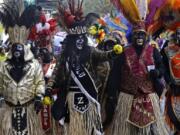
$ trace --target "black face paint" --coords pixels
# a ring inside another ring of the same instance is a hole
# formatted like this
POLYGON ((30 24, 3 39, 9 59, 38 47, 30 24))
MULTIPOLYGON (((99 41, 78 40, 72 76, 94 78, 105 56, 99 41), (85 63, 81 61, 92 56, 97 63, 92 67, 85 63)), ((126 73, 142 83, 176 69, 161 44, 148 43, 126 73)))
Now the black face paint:
POLYGON ((52 59, 52 57, 50 53, 47 48, 41 48, 40 51, 40 56, 42 60, 43 63, 50 63, 52 59))
POLYGON ((124 43, 122 35, 116 33, 112 33, 112 36, 116 39, 117 43, 123 46, 124 46, 125 43, 124 43))
POLYGON ((138 32, 134 32, 133 39, 134 44, 138 46, 143 46, 145 44, 146 40, 146 33, 143 31, 136 31, 138 32))
POLYGON ((76 40, 76 49, 78 50, 82 50, 84 46, 85 42, 85 39, 83 35, 79 35, 76 40))
POLYGON ((24 59, 24 45, 20 44, 13 44, 11 50, 12 55, 12 59, 10 60, 10 64, 13 65, 9 72, 10 72, 11 77, 17 82, 19 82, 24 75, 25 73, 25 71, 23 71, 23 68, 25 64, 24 59))
POLYGON ((180 29, 179 27, 176 31, 176 40, 178 45, 180 46, 180 29))
POLYGON ((19 59, 24 58, 24 46, 20 44, 16 44, 12 45, 12 55, 14 59, 19 59))

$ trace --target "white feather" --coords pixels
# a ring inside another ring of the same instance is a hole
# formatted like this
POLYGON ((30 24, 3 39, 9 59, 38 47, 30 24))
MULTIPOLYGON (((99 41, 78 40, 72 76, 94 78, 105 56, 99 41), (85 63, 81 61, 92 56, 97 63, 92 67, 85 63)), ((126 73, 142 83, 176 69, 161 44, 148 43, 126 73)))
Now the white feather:
POLYGON ((148 9, 148 0, 135 0, 136 2, 137 7, 139 11, 141 19, 145 20, 147 15, 148 9))

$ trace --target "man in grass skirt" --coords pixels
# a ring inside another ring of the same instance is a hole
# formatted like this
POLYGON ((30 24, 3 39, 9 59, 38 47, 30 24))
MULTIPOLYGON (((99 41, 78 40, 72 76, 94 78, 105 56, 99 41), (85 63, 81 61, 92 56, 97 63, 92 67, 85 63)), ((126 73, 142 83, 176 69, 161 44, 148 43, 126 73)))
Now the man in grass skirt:
POLYGON ((40 125, 38 113, 42 106, 42 100, 45 88, 45 83, 41 66, 37 60, 35 60, 33 55, 30 50, 30 47, 26 43, 29 33, 29 28, 33 25, 34 21, 34 14, 35 8, 34 6, 30 6, 23 10, 21 5, 18 5, 16 0, 12 0, 8 2, 1 5, 2 10, 0 12, 0 18, 9 35, 10 43, 10 50, 7 57, 6 61, 0 63, 0 93, 3 98, 5 102, 2 105, 0 109, 0 122, 1 120, 0 129, 0 135, 42 135, 43 133, 41 129, 41 125, 40 125))

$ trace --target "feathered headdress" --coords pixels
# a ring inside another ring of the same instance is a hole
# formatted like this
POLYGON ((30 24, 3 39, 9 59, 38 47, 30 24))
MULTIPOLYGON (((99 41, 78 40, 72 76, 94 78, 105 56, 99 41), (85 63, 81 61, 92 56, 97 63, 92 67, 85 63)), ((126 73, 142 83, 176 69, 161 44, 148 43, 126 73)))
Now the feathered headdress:
POLYGON ((180 0, 168 0, 167 4, 165 6, 161 11, 160 15, 160 19, 162 20, 164 25, 167 29, 176 30, 177 27, 180 27, 180 0))
MULTIPOLYGON (((152 23, 151 24, 148 28, 149 33, 151 33, 155 39, 157 37, 166 30, 175 31, 176 29, 176 28, 180 27, 180 1, 178 0, 166 0, 166 1, 164 0, 165 2, 161 8, 159 8, 155 14, 154 19, 155 21, 152 23)), ((157 1, 156 1, 154 2, 159 2, 157 1)))
POLYGON ((24 10, 22 1, 12 0, 7 0, 3 2, 5 3, 0 4, 1 8, 0 9, 0 20, 2 23, 6 31, 9 35, 10 42, 13 43, 18 43, 25 44, 27 40, 27 38, 29 34, 29 30, 36 21, 35 17, 36 7, 31 5, 29 6, 25 9, 24 10))
POLYGON ((147 13, 147 0, 112 0, 112 1, 117 8, 122 11, 124 15, 129 21, 130 22, 134 25, 140 22, 145 21, 145 20, 147 13))
POLYGON ((85 16, 83 16, 83 0, 67 0, 67 3, 65 3, 59 2, 59 9, 58 7, 59 13, 59 20, 61 24, 64 28, 69 34, 85 34, 87 31, 87 27, 95 20, 99 18, 99 15, 98 15, 94 13, 90 13, 85 16))
POLYGON ((160 9, 163 7, 167 0, 111 0, 116 7, 123 12, 124 16, 134 25, 134 29, 141 29, 141 28, 145 30, 146 29, 153 23, 156 21, 156 17, 160 9))

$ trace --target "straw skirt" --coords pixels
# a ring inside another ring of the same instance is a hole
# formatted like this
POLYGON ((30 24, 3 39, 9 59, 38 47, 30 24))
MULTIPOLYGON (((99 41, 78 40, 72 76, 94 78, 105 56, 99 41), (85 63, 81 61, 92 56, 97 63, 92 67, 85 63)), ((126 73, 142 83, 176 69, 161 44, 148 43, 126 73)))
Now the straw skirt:
POLYGON ((69 92, 68 96, 67 97, 68 106, 70 117, 70 121, 69 123, 65 125, 65 135, 98 135, 101 133, 99 132, 102 128, 101 119, 98 112, 96 105, 92 103, 89 100, 89 107, 87 111, 83 113, 81 113, 77 111, 73 108, 73 100, 74 92, 69 92))
MULTIPOLYGON (((1 120, 0 129, 0 135, 16 135, 16 133, 13 133, 12 120, 12 115, 14 107, 12 107, 8 106, 5 102, 2 107, 0 109, 0 122, 1 120)), ((31 104, 27 106, 26 105, 27 111, 27 129, 28 133, 26 134, 22 134, 25 135, 43 135, 42 129, 40 123, 39 117, 34 110, 34 105, 33 103, 31 104)), ((17 135, 19 135, 18 133, 17 135)))
POLYGON ((164 119, 160 113, 159 100, 158 96, 155 93, 149 94, 150 99, 151 99, 154 110, 156 121, 148 126, 143 128, 138 128, 127 122, 127 118, 128 118, 133 100, 133 95, 128 94, 121 92, 119 96, 118 102, 115 113, 113 122, 112 123, 110 127, 105 132, 106 135, 168 135, 168 133, 165 127, 164 123, 164 119))

